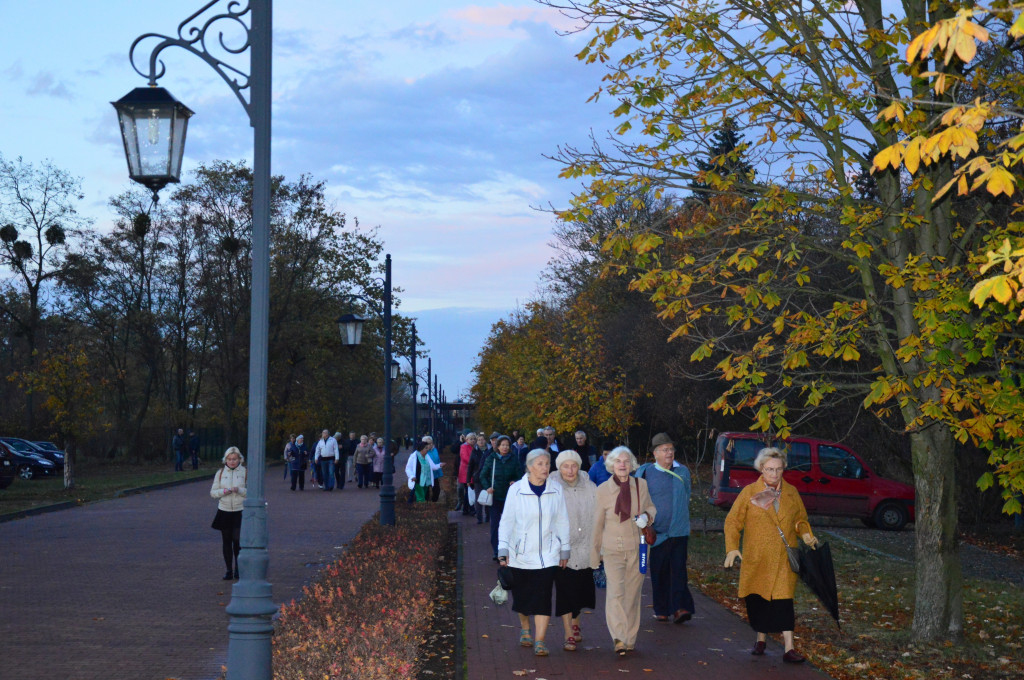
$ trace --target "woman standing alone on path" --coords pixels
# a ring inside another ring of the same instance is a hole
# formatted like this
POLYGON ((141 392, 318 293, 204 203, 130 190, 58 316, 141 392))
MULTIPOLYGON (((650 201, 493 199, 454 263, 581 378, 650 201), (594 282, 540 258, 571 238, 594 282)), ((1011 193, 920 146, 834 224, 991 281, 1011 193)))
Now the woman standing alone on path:
POLYGON ((246 495, 246 485, 247 471, 243 464, 244 458, 237 447, 232 446, 226 450, 223 459, 224 466, 216 473, 210 493, 211 497, 218 500, 218 509, 211 527, 222 533, 222 552, 226 568, 223 580, 230 580, 239 577, 237 558, 240 551, 240 534, 243 505, 246 495))
MULTIPOLYGON (((513 574, 513 610, 518 613, 520 624, 520 645, 533 648, 536 656, 548 656, 548 650, 544 639, 550 618, 552 589, 557 572, 564 569, 570 556, 569 522, 561 485, 549 479, 550 453, 537 448, 526 456, 526 475, 509 487, 500 520, 497 554, 500 566, 510 566, 513 574), (534 616, 535 630, 534 637, 530 636, 529 617, 534 616)), ((506 436, 499 446, 499 453, 503 445, 511 448, 506 436)))
POLYGON ((556 598, 555 603, 555 614, 562 618, 565 635, 563 649, 567 651, 575 651, 582 639, 580 617, 583 608, 594 609, 596 604, 595 585, 590 563, 593 535, 597 487, 590 480, 587 472, 581 470, 581 458, 576 451, 568 450, 559 454, 556 460, 556 471, 551 474, 551 479, 561 484, 569 522, 571 554, 566 568, 558 570, 555 577, 556 598))
POLYGON ((639 571, 640 531, 656 517, 656 510, 649 494, 646 480, 631 477, 631 473, 638 468, 636 458, 628 447, 618 446, 607 457, 604 464, 612 476, 597 488, 593 547, 591 553, 591 567, 597 568, 603 559, 607 580, 606 603, 606 622, 613 641, 614 652, 621 656, 634 649, 640 623, 641 607, 641 593, 645 575, 639 571))
POLYGON ((737 559, 741 560, 739 583, 739 596, 745 599, 749 622, 757 635, 751 654, 761 656, 765 651, 767 634, 782 632, 784 640, 784 662, 801 663, 806 659, 794 649, 793 634, 795 623, 793 599, 797 576, 790 567, 786 547, 796 547, 801 524, 804 528, 801 539, 812 548, 818 542, 811 532, 806 511, 797 489, 782 479, 787 460, 787 454, 776 447, 761 449, 753 464, 763 475, 740 492, 725 521, 724 530, 727 554, 724 567, 731 567, 737 559), (743 555, 739 549, 741 533, 743 540, 743 555))

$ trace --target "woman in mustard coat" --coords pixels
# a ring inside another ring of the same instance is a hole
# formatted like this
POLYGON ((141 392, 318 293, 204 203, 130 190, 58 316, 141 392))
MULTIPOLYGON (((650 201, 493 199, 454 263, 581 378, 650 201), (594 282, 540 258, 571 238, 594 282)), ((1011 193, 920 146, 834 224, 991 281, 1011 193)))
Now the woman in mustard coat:
POLYGON ((807 545, 814 546, 817 542, 812 533, 805 508, 796 489, 782 479, 786 463, 786 453, 776 448, 761 449, 753 464, 762 476, 740 492, 725 521, 724 530, 727 554, 724 566, 731 567, 737 559, 741 560, 739 587, 739 596, 745 599, 750 625, 758 635, 751 653, 759 656, 764 654, 767 634, 782 632, 785 646, 784 662, 801 663, 806 659, 793 648, 793 632, 795 621, 793 599, 797 576, 789 566, 786 546, 797 547, 798 533, 807 545), (743 553, 739 550, 742 533, 743 553))

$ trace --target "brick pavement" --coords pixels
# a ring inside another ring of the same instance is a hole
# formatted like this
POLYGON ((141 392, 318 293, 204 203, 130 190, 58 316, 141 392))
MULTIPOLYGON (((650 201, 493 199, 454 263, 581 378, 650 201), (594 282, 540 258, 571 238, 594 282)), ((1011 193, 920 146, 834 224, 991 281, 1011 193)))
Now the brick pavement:
POLYGON ((462 580, 464 603, 467 680, 486 680, 515 677, 513 670, 527 670, 527 680, 558 678, 594 680, 598 678, 674 678, 728 680, 777 677, 789 680, 827 680, 826 676, 807 664, 793 665, 783 663, 781 639, 769 642, 766 656, 758 658, 748 654, 755 637, 745 620, 693 589, 697 611, 693 620, 679 625, 655 622, 651 605, 650 579, 646 579, 643 594, 644 610, 636 651, 624 659, 615 657, 604 620, 604 590, 598 589, 597 609, 581 616, 581 625, 584 641, 575 652, 562 651, 563 630, 561 621, 552 617, 547 638, 550 657, 535 657, 532 650, 518 645, 519 619, 508 603, 498 607, 487 597, 497 580, 486 524, 477 525, 474 518, 451 513, 452 520, 461 523, 462 580))
MULTIPOLYGON (((219 675, 227 654, 227 616, 223 610, 231 595, 230 582, 223 581, 220 533, 210 528, 217 504, 209 495, 210 478, 180 486, 0 524, 0 680, 165 680, 209 680, 219 675)), ((306 491, 291 493, 279 467, 271 467, 266 478, 270 554, 269 575, 275 603, 295 599, 324 563, 331 561, 379 507, 378 493, 348 485, 344 491, 324 492, 306 486, 306 491)), ((396 486, 404 482, 404 455, 397 456, 396 486)))

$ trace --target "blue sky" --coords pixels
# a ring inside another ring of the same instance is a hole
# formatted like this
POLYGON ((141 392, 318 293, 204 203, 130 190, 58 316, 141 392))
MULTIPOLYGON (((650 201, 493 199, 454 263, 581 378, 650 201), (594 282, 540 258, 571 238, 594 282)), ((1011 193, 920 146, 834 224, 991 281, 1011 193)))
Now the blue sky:
MULTIPOLYGON (((536 208, 565 205, 576 186, 557 177, 558 166, 544 157, 563 143, 585 145, 591 129, 600 137, 610 125, 609 102, 586 104, 602 73, 574 60, 584 37, 557 35, 573 26, 564 17, 532 1, 480 2, 390 0, 378 3, 319 0, 289 0, 275 5, 273 171, 293 178, 304 171, 326 181, 338 208, 368 227, 376 226, 393 258, 394 284, 403 288, 401 313, 424 317, 420 329, 448 395, 457 396, 471 383, 470 367, 491 323, 537 294, 538 274, 554 252, 549 246, 553 216, 536 208)), ((35 3, 0 0, 0 24, 5 28, 0 50, 0 153, 34 162, 49 159, 82 179, 85 196, 81 209, 101 231, 109 224, 108 198, 129 186, 123 153, 111 102, 145 81, 130 68, 127 55, 131 42, 144 32, 175 34, 178 24, 204 3, 117 0, 35 3)), ((251 160, 252 134, 240 104, 211 68, 181 49, 162 53, 169 73, 159 82, 197 113, 190 123, 185 169, 216 159, 251 160)))

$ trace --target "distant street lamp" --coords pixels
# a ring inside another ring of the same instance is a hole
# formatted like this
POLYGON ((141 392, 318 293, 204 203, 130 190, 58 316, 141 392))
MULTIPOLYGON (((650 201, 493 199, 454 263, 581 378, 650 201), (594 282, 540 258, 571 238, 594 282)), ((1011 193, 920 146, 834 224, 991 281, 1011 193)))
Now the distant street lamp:
POLYGON ((337 321, 342 338, 342 344, 348 346, 357 346, 361 344, 362 332, 366 319, 353 313, 348 313, 339 317, 337 321))
MULTIPOLYGON (((385 411, 384 430, 385 446, 384 467, 380 495, 380 524, 384 526, 395 525, 394 457, 390 455, 391 433, 392 383, 398 377, 399 363, 392 358, 392 301, 391 256, 387 253, 385 261, 384 296, 382 309, 371 300, 361 295, 355 294, 347 296, 352 300, 360 300, 381 320, 385 335, 385 354, 384 363, 385 387, 385 411)), ((339 317, 337 321, 343 344, 349 346, 361 344, 362 328, 366 320, 355 313, 348 313, 339 317)))
POLYGON ((269 300, 269 280, 272 0, 231 1, 222 12, 209 11, 219 0, 212 0, 179 24, 176 38, 150 32, 137 38, 130 47, 129 58, 135 72, 148 79, 150 88, 137 88, 116 103, 131 179, 146 186, 155 194, 165 185, 179 180, 188 119, 193 113, 156 84, 166 70, 159 56, 167 47, 179 47, 206 61, 224 80, 244 107, 253 130, 252 267, 250 336, 247 497, 244 502, 239 563, 240 580, 232 586, 231 600, 226 609, 230 617, 227 680, 269 680, 272 676, 271 617, 277 610, 266 575, 268 568, 267 512, 264 491, 269 300), (249 74, 207 52, 208 45, 234 56, 249 52, 249 74), (227 46, 221 25, 244 30, 245 40, 239 49, 227 46), (135 51, 142 41, 156 40, 143 71, 135 64, 135 51))

